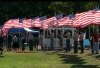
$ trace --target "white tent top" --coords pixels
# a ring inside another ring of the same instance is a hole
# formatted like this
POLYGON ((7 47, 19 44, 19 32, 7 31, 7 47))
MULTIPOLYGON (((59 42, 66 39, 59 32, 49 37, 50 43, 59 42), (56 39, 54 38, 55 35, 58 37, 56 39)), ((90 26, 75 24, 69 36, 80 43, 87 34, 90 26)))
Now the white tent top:
POLYGON ((38 33, 39 31, 34 30, 27 28, 23 28, 28 32, 38 33))

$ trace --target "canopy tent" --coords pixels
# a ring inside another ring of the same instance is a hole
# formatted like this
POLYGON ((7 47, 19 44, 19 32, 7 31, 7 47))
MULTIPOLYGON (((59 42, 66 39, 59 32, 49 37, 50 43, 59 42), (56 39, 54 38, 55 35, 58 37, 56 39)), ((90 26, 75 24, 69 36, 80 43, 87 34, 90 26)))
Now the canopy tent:
POLYGON ((23 28, 11 28, 7 31, 10 33, 16 33, 21 32, 25 32, 27 31, 23 28))
POLYGON ((38 33, 39 31, 35 29, 31 28, 24 28, 27 32, 38 33))
POLYGON ((11 28, 7 31, 10 33, 14 33, 23 32, 28 32, 36 33, 40 32, 36 30, 31 28, 11 28))

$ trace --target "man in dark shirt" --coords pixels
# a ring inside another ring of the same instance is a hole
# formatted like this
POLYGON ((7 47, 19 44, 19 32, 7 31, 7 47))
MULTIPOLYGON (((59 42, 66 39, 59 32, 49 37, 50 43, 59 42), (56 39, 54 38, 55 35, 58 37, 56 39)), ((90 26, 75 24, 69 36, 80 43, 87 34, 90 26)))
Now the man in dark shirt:
POLYGON ((11 35, 8 35, 8 49, 6 50, 11 51, 11 49, 12 37, 11 35))

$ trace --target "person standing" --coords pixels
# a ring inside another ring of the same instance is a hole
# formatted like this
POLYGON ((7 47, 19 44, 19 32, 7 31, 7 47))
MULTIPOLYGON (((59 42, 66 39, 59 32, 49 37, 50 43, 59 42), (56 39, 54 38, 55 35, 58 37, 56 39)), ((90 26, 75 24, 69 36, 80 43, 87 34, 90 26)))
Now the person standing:
POLYGON ((94 50, 93 54, 95 52, 97 55, 99 52, 99 35, 97 30, 93 35, 93 52, 94 50))
POLYGON ((29 50, 32 51, 33 51, 33 38, 32 34, 29 34, 29 38, 28 36, 29 42, 29 50))
POLYGON ((74 53, 78 53, 78 46, 79 36, 76 30, 74 33, 73 40, 74 38, 74 53))
POLYGON ((67 52, 70 52, 70 32, 68 30, 66 36, 66 40, 67 50, 66 48, 67 52))
POLYGON ((24 35, 21 40, 22 42, 22 51, 26 50, 25 49, 25 46, 26 40, 24 35))
POLYGON ((0 37, 0 56, 3 56, 3 38, 1 34, 0 37))
POLYGON ((50 38, 51 50, 55 49, 54 48, 54 34, 55 33, 51 32, 50 38))
POLYGON ((18 42, 17 36, 14 36, 13 39, 13 49, 16 50, 17 50, 18 42))
POLYGON ((12 37, 11 35, 8 35, 8 46, 7 51, 11 51, 11 49, 12 37))
POLYGON ((63 50, 63 33, 62 30, 59 36, 60 40, 59 38, 60 42, 60 50, 63 50))
POLYGON ((44 37, 42 32, 39 36, 39 45, 38 45, 43 51, 43 39, 44 37))
POLYGON ((94 53, 93 44, 93 36, 90 37, 91 47, 91 53, 93 54, 94 53))
POLYGON ((84 53, 84 49, 83 42, 85 38, 85 36, 83 32, 80 32, 80 42, 81 48, 80 46, 81 50, 81 53, 84 53))

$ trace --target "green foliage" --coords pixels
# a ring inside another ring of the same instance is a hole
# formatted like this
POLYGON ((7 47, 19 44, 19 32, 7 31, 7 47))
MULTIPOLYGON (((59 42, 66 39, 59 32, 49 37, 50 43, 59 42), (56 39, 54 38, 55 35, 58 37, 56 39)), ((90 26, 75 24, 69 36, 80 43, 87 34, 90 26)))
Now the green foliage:
POLYGON ((38 16, 42 16, 47 15, 49 17, 54 16, 56 14, 63 13, 64 15, 65 16, 66 16, 72 13, 82 12, 90 10, 95 8, 95 7, 100 5, 100 3, 97 1, 91 1, 93 2, 89 1, 64 1, 66 2, 62 1, 49 1, 51 2, 46 1, 42 2, 43 1, 37 2, 32 2, 28 1, 30 2, 26 1, 22 2, 21 1, 19 2, 15 1, 13 2, 0 2, 0 17, 1 15, 0 20, 0 24, 2 24, 6 21, 12 18, 21 18, 23 17, 30 18, 38 16))

